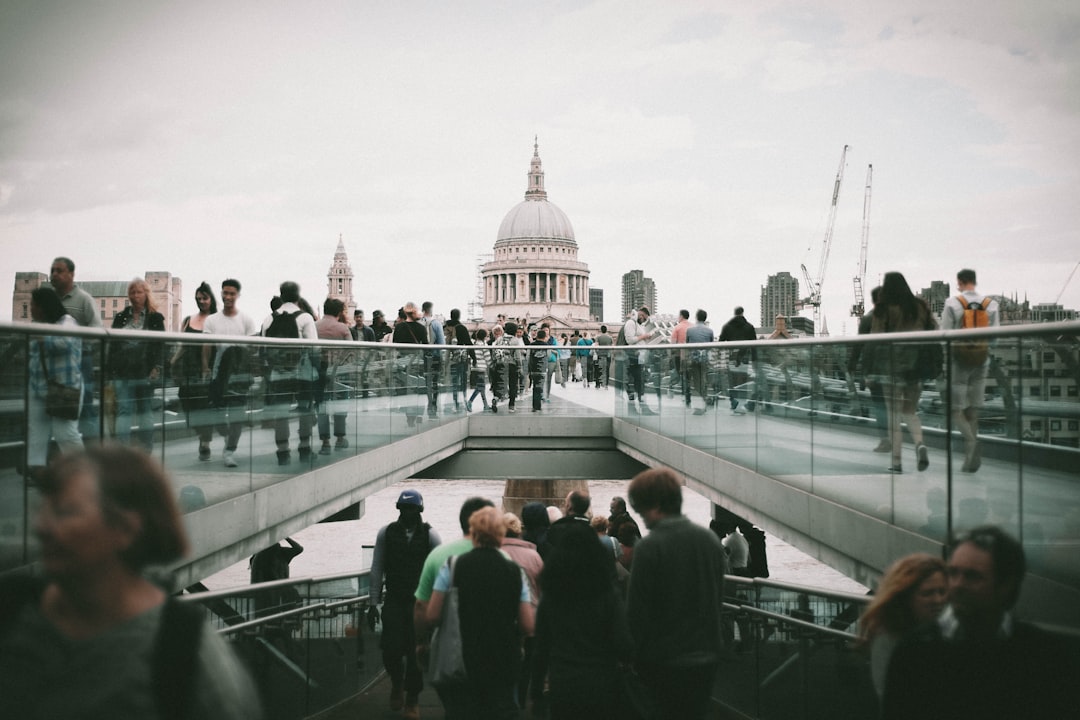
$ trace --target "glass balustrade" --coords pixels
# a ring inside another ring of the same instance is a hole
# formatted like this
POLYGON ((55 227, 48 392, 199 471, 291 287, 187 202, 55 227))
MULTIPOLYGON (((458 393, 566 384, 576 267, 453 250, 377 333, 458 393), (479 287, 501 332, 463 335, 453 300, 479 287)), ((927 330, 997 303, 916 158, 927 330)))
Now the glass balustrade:
POLYGON ((223 338, 217 341, 178 334, 148 339, 145 333, 62 330, 40 325, 0 324, 0 570, 28 563, 35 556, 30 521, 36 501, 31 478, 48 425, 42 425, 42 400, 29 390, 36 373, 30 347, 50 336, 72 336, 80 343, 87 386, 79 427, 86 442, 123 439, 146 447, 167 466, 185 512, 217 503, 468 417, 527 423, 533 417, 604 414, 931 539, 984 522, 995 522, 1023 539, 1033 569, 1055 580, 1080 587, 1080 399, 1080 323, 1063 323, 979 331, 671 346, 593 348, 609 379, 605 388, 555 384, 540 416, 529 414, 530 392, 520 394, 517 415, 500 414, 465 413, 461 351, 400 345, 223 338), (979 469, 972 473, 952 392, 952 345, 971 337, 987 337, 991 347, 978 418, 979 469), (120 357, 150 348, 159 371, 132 384, 122 376, 120 357), (890 415, 902 423, 901 473, 889 472, 894 455, 875 451, 890 438, 890 415), (910 432, 918 421, 927 449, 928 467, 921 472, 910 432), (914 365, 932 361, 938 351, 940 373, 926 370, 913 379, 914 365), (235 442, 230 464, 223 451, 235 442))

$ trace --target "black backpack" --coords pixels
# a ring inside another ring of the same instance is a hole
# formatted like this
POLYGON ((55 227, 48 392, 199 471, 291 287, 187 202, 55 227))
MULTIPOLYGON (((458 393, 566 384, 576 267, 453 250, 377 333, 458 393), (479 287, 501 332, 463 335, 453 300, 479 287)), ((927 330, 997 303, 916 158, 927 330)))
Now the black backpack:
MULTIPOLYGON (((292 313, 279 312, 274 315, 270 324, 264 332, 264 337, 294 339, 301 338, 297 321, 299 315, 304 311, 298 310, 292 313)), ((266 349, 267 364, 274 370, 295 371, 299 365, 302 352, 301 348, 284 348, 275 347, 266 349)))

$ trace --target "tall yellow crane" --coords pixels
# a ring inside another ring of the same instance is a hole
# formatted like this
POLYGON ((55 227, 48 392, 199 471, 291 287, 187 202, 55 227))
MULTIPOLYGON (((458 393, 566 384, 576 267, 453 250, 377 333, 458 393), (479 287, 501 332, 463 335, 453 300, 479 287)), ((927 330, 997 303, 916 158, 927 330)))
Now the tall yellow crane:
POLYGON ((820 317, 821 293, 830 252, 839 194, 844 173, 846 156, 849 146, 844 145, 833 189, 830 212, 827 224, 818 271, 816 279, 811 278, 805 264, 800 265, 807 285, 809 295, 796 304, 799 308, 812 306, 814 310, 814 331, 816 335, 821 333, 820 317))
POLYGON ((865 313, 864 287, 867 264, 867 259, 869 232, 869 222, 871 202, 872 164, 869 164, 867 172, 864 199, 863 220, 859 261, 857 275, 853 278, 855 302, 850 310, 852 316, 861 318, 865 313))

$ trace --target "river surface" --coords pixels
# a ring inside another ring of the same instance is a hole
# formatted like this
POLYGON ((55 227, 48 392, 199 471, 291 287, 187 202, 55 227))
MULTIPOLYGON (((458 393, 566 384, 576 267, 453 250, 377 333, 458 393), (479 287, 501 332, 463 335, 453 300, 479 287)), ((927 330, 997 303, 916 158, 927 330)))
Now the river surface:
MULTIPOLYGON (((475 495, 489 498, 500 508, 505 481, 411 480, 390 487, 367 498, 365 515, 360 520, 318 524, 296 533, 292 538, 304 547, 304 552, 291 562, 291 577, 309 577, 364 570, 370 563, 370 547, 374 545, 379 528, 397 518, 396 499, 403 488, 415 488, 423 495, 425 507, 423 517, 440 535, 444 542, 462 536, 457 515, 464 500, 475 495)), ((770 579, 840 591, 865 593, 867 588, 777 538, 766 536, 770 579)), ((617 495, 626 497, 627 481, 594 481, 589 482, 593 511, 607 515, 611 498, 617 495)), ((244 560, 209 577, 204 582, 212 591, 249 584, 248 560, 244 560)), ((711 518, 711 507, 708 499, 684 487, 683 492, 683 513, 706 528, 711 518)), ((643 532, 648 533, 641 518, 634 515, 643 532)))

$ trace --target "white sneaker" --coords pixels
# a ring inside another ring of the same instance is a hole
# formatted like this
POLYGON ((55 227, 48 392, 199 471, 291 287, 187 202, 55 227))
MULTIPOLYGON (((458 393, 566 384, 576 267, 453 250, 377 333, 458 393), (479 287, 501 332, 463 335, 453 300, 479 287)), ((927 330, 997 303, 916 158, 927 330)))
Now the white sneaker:
POLYGON ((225 450, 223 454, 224 465, 231 468, 238 467, 238 463, 235 458, 234 452, 229 450, 225 450))

